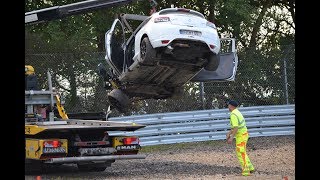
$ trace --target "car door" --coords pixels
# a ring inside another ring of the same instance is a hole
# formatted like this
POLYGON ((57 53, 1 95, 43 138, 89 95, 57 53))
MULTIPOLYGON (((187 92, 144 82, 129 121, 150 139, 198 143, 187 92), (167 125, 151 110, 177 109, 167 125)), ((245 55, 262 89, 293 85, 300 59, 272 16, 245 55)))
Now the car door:
POLYGON ((116 19, 113 23, 110 29, 106 32, 105 37, 105 44, 106 54, 105 58, 107 62, 111 67, 114 71, 115 74, 119 76, 123 71, 124 70, 125 62, 125 57, 126 47, 125 38, 124 27, 120 20, 116 19))
MULTIPOLYGON (((132 33, 130 35, 127 30, 127 32, 126 37, 130 37, 126 40, 126 67, 130 68, 129 67, 134 63, 134 57, 137 56, 136 49, 138 49, 134 46, 138 43, 135 42, 137 37, 136 36, 137 34, 141 29, 151 18, 150 16, 139 15, 131 14, 123 14, 119 17, 121 17, 121 21, 125 27, 125 29, 130 30, 128 31, 132 33), (128 23, 128 20, 134 21, 138 24, 135 25, 140 24, 136 27, 134 27, 128 23)), ((141 36, 138 36, 138 39, 141 39, 141 36)), ((140 35, 144 35, 142 34, 140 33, 140 35)))
POLYGON ((196 75, 189 81, 196 82, 200 82, 221 81, 234 81, 237 70, 238 62, 238 58, 235 46, 235 39, 231 38, 221 38, 221 49, 219 55, 220 53, 220 62, 218 68, 214 71, 210 71, 203 69, 196 75))

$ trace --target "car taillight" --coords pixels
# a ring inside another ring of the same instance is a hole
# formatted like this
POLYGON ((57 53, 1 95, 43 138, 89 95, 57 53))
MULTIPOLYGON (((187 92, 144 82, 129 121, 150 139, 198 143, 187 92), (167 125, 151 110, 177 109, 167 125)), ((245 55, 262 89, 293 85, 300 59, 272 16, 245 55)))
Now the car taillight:
POLYGON ((168 17, 159 17, 154 19, 154 23, 165 22, 171 21, 170 20, 170 18, 168 17))
POLYGON ((139 138, 135 137, 126 137, 128 138, 123 138, 123 144, 126 145, 135 144, 139 144, 139 138))
POLYGON ((211 44, 209 45, 212 50, 213 48, 214 50, 215 46, 211 44))
POLYGON ((216 27, 214 23, 208 21, 206 24, 208 26, 212 28, 216 29, 216 27))
POLYGON ((60 141, 56 140, 52 140, 50 141, 44 141, 43 143, 43 147, 50 147, 54 148, 61 147, 61 143, 62 144, 60 141))
POLYGON ((170 42, 170 40, 161 40, 162 44, 166 44, 170 42))

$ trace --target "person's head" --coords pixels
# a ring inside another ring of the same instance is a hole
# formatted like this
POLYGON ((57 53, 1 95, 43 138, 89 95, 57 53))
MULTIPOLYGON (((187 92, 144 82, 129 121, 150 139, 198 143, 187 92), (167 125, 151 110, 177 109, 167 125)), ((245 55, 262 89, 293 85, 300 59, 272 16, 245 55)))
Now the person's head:
POLYGON ((240 104, 236 101, 234 100, 230 100, 228 101, 227 102, 228 108, 230 112, 237 108, 239 105, 240 104))
POLYGON ((35 73, 34 68, 30 65, 25 65, 25 75, 31 75, 35 73))

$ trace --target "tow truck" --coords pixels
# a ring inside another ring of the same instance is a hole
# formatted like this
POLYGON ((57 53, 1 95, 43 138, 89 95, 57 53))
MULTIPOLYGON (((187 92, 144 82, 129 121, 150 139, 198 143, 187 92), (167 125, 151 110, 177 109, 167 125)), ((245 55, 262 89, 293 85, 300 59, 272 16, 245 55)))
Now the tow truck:
MULTIPOLYGON (((134 159, 145 159, 146 155, 138 153, 141 148, 139 144, 139 137, 133 136, 113 136, 109 135, 109 131, 134 131, 145 127, 144 125, 124 122, 114 122, 106 120, 70 119, 63 106, 58 93, 52 85, 51 76, 48 71, 47 75, 49 90, 40 90, 36 88, 37 81, 35 72, 32 65, 25 65, 26 76, 25 101, 25 163, 26 169, 31 166, 38 170, 47 164, 55 165, 68 164, 76 164, 80 171, 103 171, 109 166, 117 160, 134 159)), ((87 12, 101 8, 115 7, 133 2, 132 0, 90 0, 61 6, 57 6, 29 12, 25 13, 25 25, 41 23, 62 18, 76 14, 87 12)), ((153 0, 148 1, 154 4, 153 0)))
MULTIPOLYGON (((52 87, 51 76, 48 71, 48 90, 34 90, 26 87, 25 94, 25 144, 26 170, 30 166, 35 167, 39 169, 46 164, 59 165, 69 163, 77 164, 78 169, 82 171, 103 171, 116 160, 125 159, 145 159, 146 155, 138 153, 141 148, 139 144, 139 137, 133 136, 110 136, 107 132, 114 131, 134 131, 146 126, 133 123, 93 120, 69 119, 60 99, 59 93, 52 87)), ((27 79, 26 83, 34 84, 27 79)), ((26 68, 33 67, 28 65, 26 68)))

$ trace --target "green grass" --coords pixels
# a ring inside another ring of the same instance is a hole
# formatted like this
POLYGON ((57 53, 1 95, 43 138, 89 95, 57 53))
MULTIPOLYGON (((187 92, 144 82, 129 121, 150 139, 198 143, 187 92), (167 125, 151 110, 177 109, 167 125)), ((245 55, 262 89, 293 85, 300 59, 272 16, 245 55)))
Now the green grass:
POLYGON ((202 146, 200 147, 209 146, 213 146, 222 145, 220 144, 224 142, 219 141, 215 141, 214 140, 210 141, 192 142, 181 143, 169 144, 159 145, 147 146, 143 146, 140 152, 143 153, 161 152, 166 151, 178 149, 190 149, 192 148, 202 146))

